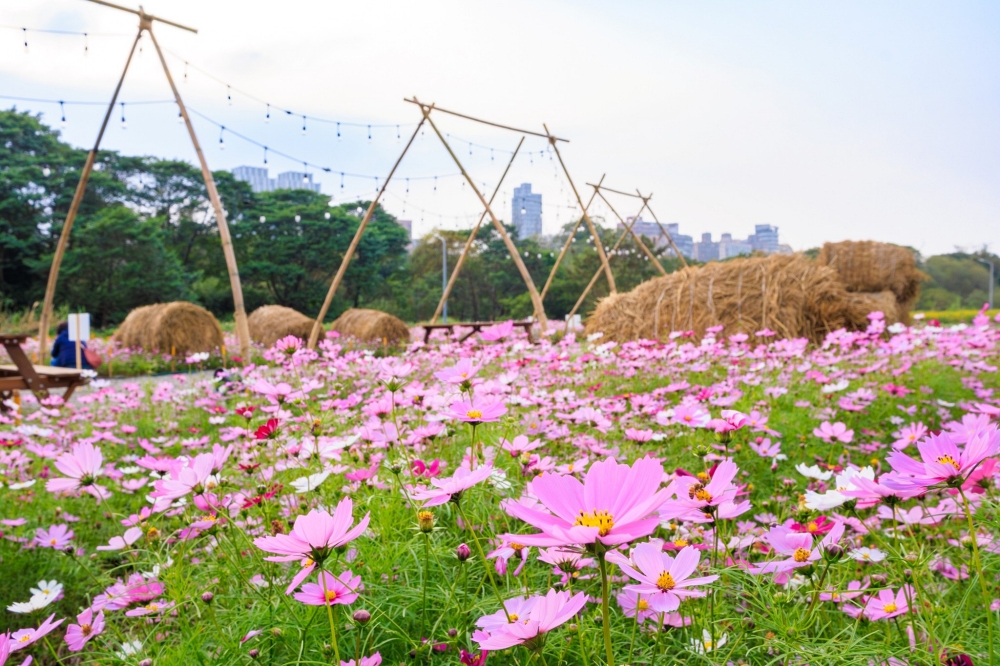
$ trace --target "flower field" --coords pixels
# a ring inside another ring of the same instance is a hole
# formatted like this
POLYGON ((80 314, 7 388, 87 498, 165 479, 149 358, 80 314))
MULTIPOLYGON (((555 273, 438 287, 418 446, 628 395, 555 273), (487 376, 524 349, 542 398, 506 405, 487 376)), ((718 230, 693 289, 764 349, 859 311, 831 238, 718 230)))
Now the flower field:
POLYGON ((1000 505, 998 501, 1000 323, 980 314, 971 325, 890 327, 874 312, 867 332, 833 332, 820 347, 759 333, 617 344, 555 331, 534 345, 503 324, 461 343, 443 339, 389 356, 327 339, 312 353, 291 337, 260 353, 261 363, 210 373, 110 383, 102 379, 67 403, 23 394, 20 409, 0 414, 0 602, 0 663, 71 664, 467 664, 849 664, 1000 664, 1000 505))

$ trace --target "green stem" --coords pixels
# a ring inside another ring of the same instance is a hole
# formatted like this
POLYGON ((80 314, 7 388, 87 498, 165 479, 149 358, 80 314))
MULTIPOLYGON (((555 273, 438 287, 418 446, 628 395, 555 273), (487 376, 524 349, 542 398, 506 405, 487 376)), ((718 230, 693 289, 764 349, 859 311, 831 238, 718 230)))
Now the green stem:
POLYGON ((978 545, 978 538, 969 503, 963 489, 959 487, 959 492, 962 498, 973 549, 973 560, 979 580, 982 593, 987 622, 988 638, 988 653, 990 666, 995 665, 995 657, 992 613, 989 608, 990 604, 990 596, 982 567, 978 545))
POLYGON ((327 612, 331 634, 331 639, 334 650, 336 663, 339 665, 341 661, 340 656, 333 613, 332 606, 328 598, 328 594, 326 586, 325 571, 321 571, 319 577, 323 586, 325 604, 327 612))
POLYGON ((628 654, 628 664, 632 663, 634 645, 637 629, 639 625, 641 611, 639 607, 641 600, 641 595, 637 595, 635 621, 631 635, 631 637, 628 654))
POLYGON ((606 654, 606 660, 607 666, 614 666, 614 657, 611 638, 610 625, 609 600, 609 584, 605 557, 605 553, 601 552, 598 557, 599 561, 602 589, 602 609, 603 631, 606 654))
POLYGON ((424 532, 424 565, 422 579, 423 595, 422 604, 421 627, 421 635, 426 627, 427 599, 427 592, 429 568, 429 536, 424 532))
POLYGON ((489 579, 498 601, 506 616, 509 622, 511 621, 510 616, 505 606, 504 601, 490 569, 489 563, 486 557, 479 540, 460 503, 456 503, 457 510, 471 535, 478 552, 483 562, 486 576, 489 579))

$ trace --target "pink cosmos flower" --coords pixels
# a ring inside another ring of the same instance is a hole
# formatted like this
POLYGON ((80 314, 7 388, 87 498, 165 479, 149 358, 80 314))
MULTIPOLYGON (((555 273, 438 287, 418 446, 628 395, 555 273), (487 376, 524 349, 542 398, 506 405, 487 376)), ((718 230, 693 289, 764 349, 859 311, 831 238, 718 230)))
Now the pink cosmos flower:
POLYGON ((839 441, 843 443, 850 443, 853 439, 854 431, 848 429, 844 423, 838 422, 832 424, 828 421, 824 421, 818 428, 814 429, 813 434, 817 437, 828 443, 835 441, 839 441))
POLYGON ((758 443, 754 441, 749 442, 749 447, 759 455, 759 456, 767 458, 776 458, 781 452, 781 442, 773 443, 770 438, 764 438, 758 443))
POLYGON ((12 642, 9 633, 0 634, 0 666, 6 663, 12 648, 12 642))
POLYGON ((697 404, 682 404, 673 409, 672 420, 674 422, 694 428, 702 428, 707 426, 711 418, 709 412, 701 406, 697 404))
POLYGON ((750 419, 747 415, 735 410, 722 410, 721 415, 723 420, 725 420, 732 430, 737 430, 741 429, 750 423, 750 419))
POLYGON ((124 614, 129 617, 139 617, 154 614, 160 614, 174 607, 174 602, 165 602, 161 599, 130 610, 124 614))
POLYGON ((55 612, 36 628, 28 628, 19 630, 10 635, 10 652, 18 651, 32 644, 45 636, 65 621, 63 619, 54 622, 55 612))
POLYGON ((690 546, 684 547, 673 557, 663 552, 661 542, 655 541, 638 544, 631 551, 631 562, 635 567, 626 562, 616 562, 625 574, 639 583, 625 586, 626 590, 642 595, 652 609, 659 613, 675 611, 679 606, 682 598, 704 596, 704 592, 684 588, 699 585, 706 585, 718 579, 717 575, 694 578, 689 578, 697 568, 700 558, 699 551, 690 546))
POLYGON ((498 626, 488 637, 479 632, 474 638, 482 650, 500 650, 526 643, 529 648, 540 648, 540 638, 546 633, 568 621, 582 609, 586 602, 586 593, 580 592, 572 596, 566 591, 550 590, 544 597, 539 596, 533 598, 535 602, 526 616, 519 616, 516 621, 512 615, 511 622, 498 626))
POLYGON ((915 486, 926 487, 942 484, 958 484, 984 460, 1000 453, 1000 433, 994 425, 991 429, 979 431, 970 437, 961 451, 950 434, 946 432, 931 436, 917 444, 922 462, 918 462, 898 451, 891 452, 887 457, 887 461, 898 474, 886 475, 885 485, 904 489, 915 486))
POLYGON ((110 539, 108 545, 98 546, 95 550, 102 551, 112 551, 123 550, 129 547, 143 535, 143 529, 136 527, 131 527, 125 531, 124 536, 115 536, 110 539))
POLYGON ((464 401, 456 402, 450 406, 450 417, 475 425, 487 422, 494 422, 507 413, 507 409, 503 401, 489 403, 478 400, 472 402, 464 401))
POLYGON ((514 331, 514 323, 512 319, 504 322, 482 329, 480 336, 485 341, 499 341, 509 336, 514 331))
POLYGON ((172 465, 170 471, 170 478, 157 480, 154 484, 155 490, 149 495, 154 498, 162 499, 166 504, 193 492, 203 492, 216 464, 216 460, 214 454, 204 453, 198 455, 194 458, 172 465))
MULTIPOLYGON (((738 467, 730 457, 714 467, 707 482, 700 476, 680 476, 673 481, 668 488, 671 494, 676 494, 678 509, 701 509, 718 506, 725 502, 732 502, 736 497, 739 491, 738 487, 732 483, 738 471, 738 467)), ((671 502, 663 509, 668 512, 671 502)))
POLYGON ((299 561, 303 569, 293 578, 292 583, 286 591, 288 595, 313 571, 317 564, 322 564, 334 549, 344 545, 360 536, 368 527, 370 514, 366 513, 363 519, 353 528, 353 503, 350 497, 346 497, 339 502, 333 516, 321 509, 314 509, 304 516, 300 516, 296 519, 291 533, 256 538, 253 543, 260 549, 276 555, 264 558, 269 561, 278 562, 299 561))
POLYGON ((807 566, 820 559, 825 548, 838 543, 845 530, 845 525, 838 521, 835 525, 816 547, 813 546, 813 534, 796 532, 784 526, 773 526, 764 538, 776 554, 786 556, 786 559, 750 565, 749 573, 757 575, 771 573, 779 574, 801 567, 807 566))
POLYGON ((528 436, 522 435, 518 435, 511 442, 501 437, 501 448, 509 453, 512 457, 516 458, 520 456, 524 453, 532 451, 541 447, 541 442, 537 439, 529 442, 528 436))
POLYGON ((915 443, 927 435, 929 431, 927 427, 921 422, 910 424, 893 434, 897 439, 893 442, 892 447, 896 450, 903 450, 910 445, 915 443))
POLYGON ((507 513, 543 531, 535 534, 507 535, 503 538, 523 544, 544 547, 601 543, 606 546, 625 543, 651 534, 660 523, 656 511, 669 495, 667 490, 658 489, 663 473, 662 463, 644 456, 632 465, 620 464, 610 457, 592 464, 582 483, 574 477, 544 473, 530 483, 530 493, 540 501, 541 506, 533 507, 506 499, 502 505, 507 513))
POLYGON ((466 490, 490 477, 493 471, 492 465, 483 465, 472 471, 465 467, 458 468, 452 477, 437 479, 431 479, 432 488, 424 488, 416 490, 411 497, 416 500, 425 501, 424 507, 428 507, 440 505, 450 501, 458 502, 461 498, 461 494, 466 490))
POLYGON ((318 583, 308 583, 302 586, 302 591, 295 593, 294 598, 304 604, 317 606, 338 604, 349 605, 357 599, 358 593, 363 587, 360 576, 355 576, 350 570, 346 570, 336 577, 325 571, 319 572, 318 583))
POLYGON ((434 373, 435 378, 445 383, 458 385, 472 380, 471 379, 476 375, 481 366, 474 365, 471 359, 467 358, 463 358, 458 361, 455 366, 438 371, 434 373))
POLYGON ((52 548, 58 550, 63 550, 70 545, 70 541, 74 538, 75 534, 66 524, 51 525, 46 531, 40 528, 36 530, 35 544, 40 547, 52 548))
POLYGON ((340 666, 379 666, 382 662, 382 658, 379 652, 377 652, 368 657, 362 657, 358 660, 341 661, 340 666))
POLYGON ((895 595, 891 589, 880 590, 877 596, 873 596, 869 599, 864 608, 864 613, 870 620, 874 621, 896 617, 909 611, 908 600, 914 599, 915 595, 913 588, 908 585, 903 585, 895 595))
POLYGON ((106 499, 112 495, 110 491, 96 483, 96 479, 103 473, 103 457, 100 449, 88 442, 77 442, 72 447, 71 452, 60 455, 55 462, 56 467, 66 478, 52 478, 47 481, 46 488, 50 493, 65 494, 81 490, 90 494, 98 500, 106 499))
POLYGON ((616 598, 625 616, 631 618, 635 618, 636 622, 641 625, 647 620, 656 618, 659 614, 651 608, 647 599, 638 593, 626 589, 626 590, 618 594, 616 598))

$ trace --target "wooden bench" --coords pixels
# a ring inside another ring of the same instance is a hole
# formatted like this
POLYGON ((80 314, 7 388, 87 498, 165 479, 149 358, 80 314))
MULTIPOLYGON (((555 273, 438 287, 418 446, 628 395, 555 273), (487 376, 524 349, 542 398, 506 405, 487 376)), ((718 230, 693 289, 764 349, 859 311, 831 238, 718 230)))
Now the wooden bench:
POLYGON ((0 365, 0 404, 14 395, 14 391, 29 390, 41 399, 47 397, 50 389, 65 388, 63 398, 67 402, 76 388, 86 384, 87 380, 79 370, 74 369, 31 364, 20 345, 30 336, 26 335, 0 335, 0 341, 13 363, 12 365, 0 365))
MULTIPOLYGON (((432 332, 441 329, 446 329, 454 334, 454 328, 465 327, 472 328, 469 332, 459 339, 459 342, 463 342, 470 337, 484 328, 494 326, 501 322, 471 322, 467 323, 447 323, 425 324, 421 325, 424 329, 424 343, 427 343, 432 332)), ((519 327, 525 330, 530 344, 534 344, 534 339, 532 333, 532 328, 535 322, 527 321, 513 322, 514 327, 519 327)))

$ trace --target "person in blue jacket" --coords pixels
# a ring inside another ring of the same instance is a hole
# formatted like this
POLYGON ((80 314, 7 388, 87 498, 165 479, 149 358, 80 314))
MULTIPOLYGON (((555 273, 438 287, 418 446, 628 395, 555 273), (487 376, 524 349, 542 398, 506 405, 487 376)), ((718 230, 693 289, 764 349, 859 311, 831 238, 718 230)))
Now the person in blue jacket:
MULTIPOLYGON (((54 341, 51 353, 51 366, 69 368, 76 368, 76 359, 75 342, 69 339, 68 328, 68 322, 60 322, 57 327, 57 336, 54 341)), ((85 355, 81 353, 81 365, 82 369, 93 369, 91 365, 88 363, 85 355)), ((86 349, 87 346, 85 341, 81 341, 81 349, 86 349)))

